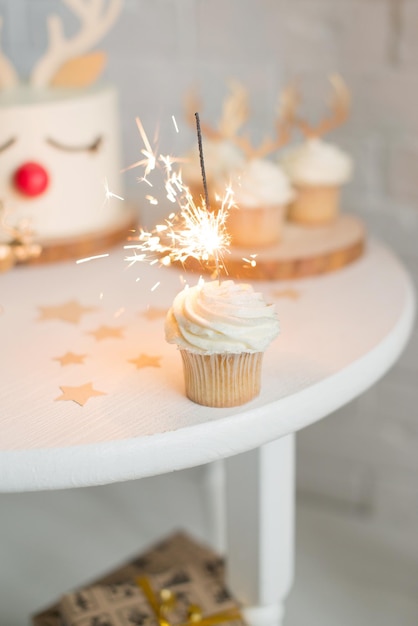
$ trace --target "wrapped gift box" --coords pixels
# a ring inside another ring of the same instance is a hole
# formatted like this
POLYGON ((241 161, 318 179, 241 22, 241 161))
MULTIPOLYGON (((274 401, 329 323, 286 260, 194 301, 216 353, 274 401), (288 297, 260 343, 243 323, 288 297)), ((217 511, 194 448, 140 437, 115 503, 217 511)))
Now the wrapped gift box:
MULTIPOLYGON (((120 567, 93 581, 85 587, 75 592, 79 594, 79 602, 83 603, 82 598, 89 594, 92 587, 97 594, 97 587, 107 586, 108 592, 112 587, 116 590, 121 585, 126 583, 131 586, 138 577, 152 577, 165 574, 169 570, 177 570, 192 567, 194 579, 214 589, 217 588, 220 594, 222 590, 227 597, 228 593, 224 586, 224 563, 222 558, 211 549, 195 541, 185 533, 178 532, 163 540, 120 567)), ((63 626, 60 604, 56 604, 33 616, 32 620, 33 626, 63 626)), ((133 626, 137 623, 127 621, 127 625, 133 626)), ((95 621, 95 626, 101 626, 100 622, 95 621)), ((81 626, 87 626, 88 622, 81 626)), ((64 607, 64 597, 62 601, 64 607)))
POLYGON ((65 595, 58 604, 63 622, 66 626, 166 626, 194 625, 196 620, 206 624, 225 624, 225 626, 241 626, 242 622, 237 606, 221 580, 210 576, 191 566, 184 566, 170 569, 161 574, 140 577, 133 581, 94 586, 65 595))

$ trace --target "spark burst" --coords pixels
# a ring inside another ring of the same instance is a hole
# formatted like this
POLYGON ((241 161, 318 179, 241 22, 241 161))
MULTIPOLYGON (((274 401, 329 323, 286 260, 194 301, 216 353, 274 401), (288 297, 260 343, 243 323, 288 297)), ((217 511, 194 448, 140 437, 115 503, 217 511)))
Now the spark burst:
POLYGON ((102 253, 104 254, 97 255, 79 259, 75 260, 76 264, 79 264, 87 262, 98 259, 104 258, 109 256, 109 253, 102 253))
POLYGON ((124 198, 112 192, 109 187, 108 182, 106 177, 104 180, 105 200, 105 202, 109 200, 111 199, 109 198, 115 198, 124 201, 124 198))
POLYGON ((208 211, 204 203, 200 205, 196 204, 187 186, 183 184, 180 173, 173 172, 165 184, 168 198, 179 203, 180 211, 171 213, 164 223, 158 225, 151 231, 141 230, 135 241, 125 246, 125 249, 132 249, 134 254, 126 256, 126 260, 133 263, 139 261, 151 263, 159 262, 165 266, 180 262, 184 264, 190 257, 206 264, 214 262, 218 279, 222 268, 225 269, 224 258, 225 254, 229 252, 230 237, 226 228, 226 220, 229 209, 233 203, 232 191, 228 188, 224 198, 220 201, 218 211, 208 211))
MULTIPOLYGON (((137 125, 146 149, 141 151, 145 158, 130 167, 144 166, 144 176, 139 180, 148 182, 147 176, 152 170, 159 168, 165 172, 165 180, 164 184, 167 200, 178 205, 179 211, 171 213, 164 223, 157 225, 152 231, 140 230, 139 234, 124 248, 134 252, 125 258, 132 264, 138 262, 159 263, 165 266, 180 262, 184 264, 190 257, 209 266, 213 261, 217 278, 220 279, 220 270, 225 269, 224 256, 229 251, 230 237, 226 228, 226 221, 229 210, 233 203, 233 194, 231 188, 227 188, 224 198, 217 198, 217 208, 213 211, 208 209, 205 201, 200 197, 200 203, 196 202, 187 186, 183 183, 181 172, 175 170, 172 166, 182 160, 170 156, 156 155, 156 151, 152 149, 141 122, 137 119, 137 125)), ((153 196, 146 196, 152 205, 157 203, 153 196)))

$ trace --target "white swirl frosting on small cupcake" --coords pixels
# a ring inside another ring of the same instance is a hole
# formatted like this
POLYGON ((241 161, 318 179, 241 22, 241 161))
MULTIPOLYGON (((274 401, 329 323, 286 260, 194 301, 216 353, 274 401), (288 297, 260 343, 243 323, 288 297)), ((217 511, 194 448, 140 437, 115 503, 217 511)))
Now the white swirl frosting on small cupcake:
POLYGON ((352 172, 352 160, 348 155, 335 145, 325 142, 318 138, 313 138, 307 140, 301 145, 289 150, 283 157, 280 162, 293 184, 298 185, 339 185, 345 183, 350 179, 352 172))
POLYGON ((253 287, 248 284, 236 283, 231 280, 200 283, 193 287, 186 288, 176 296, 166 318, 165 327, 166 340, 184 349, 202 354, 215 354, 230 353, 230 354, 263 352, 279 332, 279 323, 274 305, 266 302, 262 294, 254 291, 253 287))
POLYGON ((294 193, 289 181, 288 177, 279 166, 265 159, 252 159, 246 163, 244 167, 234 172, 231 178, 231 184, 234 194, 234 201, 238 207, 246 209, 249 208, 257 208, 271 206, 280 206, 288 204, 294 198, 294 193))

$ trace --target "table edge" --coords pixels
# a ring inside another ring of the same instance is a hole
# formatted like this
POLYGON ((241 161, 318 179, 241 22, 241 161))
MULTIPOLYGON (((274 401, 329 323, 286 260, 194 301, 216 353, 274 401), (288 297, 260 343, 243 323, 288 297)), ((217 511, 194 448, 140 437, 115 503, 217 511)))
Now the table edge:
POLYGON ((245 410, 240 414, 241 432, 238 441, 235 434, 237 415, 226 417, 218 421, 216 430, 208 422, 165 433, 123 440, 63 448, 7 451, 0 452, 0 492, 7 493, 82 487, 114 483, 157 475, 201 465, 244 452, 301 429, 334 412, 365 391, 382 377, 397 360, 405 347, 412 332, 415 315, 415 293, 412 280, 401 263, 405 281, 406 300, 404 309, 397 323, 385 339, 368 353, 329 378, 272 403, 267 407, 245 410), (190 445, 190 428, 194 430, 195 448, 190 445), (258 428, 254 429, 254 421, 258 421, 258 428), (332 384, 333 394, 328 393, 332 384))

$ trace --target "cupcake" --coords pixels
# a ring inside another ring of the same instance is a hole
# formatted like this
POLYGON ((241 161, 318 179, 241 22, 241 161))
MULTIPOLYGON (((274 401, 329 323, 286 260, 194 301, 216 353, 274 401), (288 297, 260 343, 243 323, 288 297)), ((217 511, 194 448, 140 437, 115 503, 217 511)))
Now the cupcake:
MULTIPOLYGON (((230 180, 231 172, 244 164, 244 157, 240 149, 227 139, 205 139, 204 147, 205 171, 209 195, 209 203, 214 207, 217 201, 217 196, 222 198, 225 194, 225 190, 230 180)), ((182 178, 184 183, 188 186, 193 197, 196 203, 199 203, 199 198, 204 195, 200 161, 197 148, 186 155, 186 161, 182 169, 182 178)))
POLYGON ((198 404, 214 407, 229 407, 241 405, 256 397, 260 393, 263 352, 279 332, 279 324, 274 306, 265 302, 262 294, 255 292, 250 284, 237 284, 230 280, 223 281, 201 282, 195 287, 187 287, 176 296, 166 318, 165 328, 166 340, 177 345, 182 357, 187 397, 198 404))
POLYGON ((352 162, 350 157, 335 145, 326 142, 317 137, 306 140, 303 144, 289 151, 281 161, 281 165, 289 177, 295 189, 296 194, 289 212, 289 219, 296 222, 313 225, 328 223, 334 220, 339 211, 340 187, 350 179, 352 171, 352 162))
POLYGON ((227 217, 226 226, 231 238, 231 244, 240 247, 267 247, 275 244, 281 239, 282 227, 287 211, 288 206, 294 195, 288 177, 280 167, 266 159, 256 158, 248 161, 244 167, 234 173, 231 179, 231 185, 234 195, 234 202, 236 206, 231 207, 227 217))

